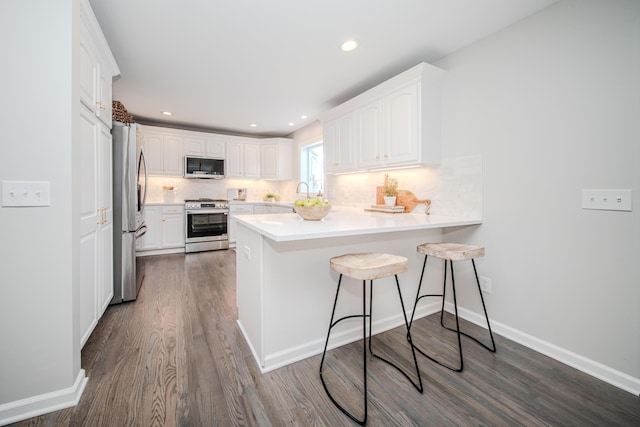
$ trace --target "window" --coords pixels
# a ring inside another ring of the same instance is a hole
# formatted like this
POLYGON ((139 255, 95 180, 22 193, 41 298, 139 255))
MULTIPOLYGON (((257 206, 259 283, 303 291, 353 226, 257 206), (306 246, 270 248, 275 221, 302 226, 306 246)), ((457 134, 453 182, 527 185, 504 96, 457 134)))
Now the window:
POLYGON ((300 181, 308 183, 310 193, 317 193, 324 190, 323 154, 323 141, 318 141, 302 147, 301 146, 300 159, 300 181))

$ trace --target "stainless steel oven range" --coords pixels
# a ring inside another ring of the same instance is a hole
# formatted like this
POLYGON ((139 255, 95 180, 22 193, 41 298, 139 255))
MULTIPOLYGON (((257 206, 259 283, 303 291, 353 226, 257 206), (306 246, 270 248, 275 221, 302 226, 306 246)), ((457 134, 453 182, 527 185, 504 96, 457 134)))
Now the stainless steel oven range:
POLYGON ((229 209, 227 200, 199 199, 185 200, 186 222, 186 238, 185 253, 226 249, 229 247, 227 230, 229 209))

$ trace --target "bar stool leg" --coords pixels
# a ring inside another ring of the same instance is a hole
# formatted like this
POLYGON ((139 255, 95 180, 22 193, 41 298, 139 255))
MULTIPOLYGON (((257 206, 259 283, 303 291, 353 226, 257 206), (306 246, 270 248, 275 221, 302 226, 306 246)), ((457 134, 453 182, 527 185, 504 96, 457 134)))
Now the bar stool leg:
POLYGON ((362 315, 353 315, 342 317, 334 322, 335 313, 341 284, 342 274, 340 274, 335 298, 330 321, 326 340, 319 370, 319 375, 323 386, 326 392, 333 404, 352 420, 360 425, 365 426, 367 419, 368 406, 367 391, 367 363, 366 320, 366 281, 363 279, 362 315), (363 360, 364 382, 364 417, 360 420, 342 406, 331 394, 323 378, 323 367, 331 331, 333 327, 343 320, 355 317, 362 317, 363 321, 362 329, 363 337, 363 360))
POLYGON ((339 279, 326 340, 319 370, 320 378, 324 388, 331 401, 346 415, 355 422, 361 425, 365 425, 367 420, 368 414, 367 353, 367 346, 371 355, 393 367, 406 377, 413 386, 421 393, 423 393, 423 385, 421 380, 421 376, 413 343, 411 338, 408 321, 397 275, 395 275, 396 285, 407 330, 408 338, 412 353, 418 379, 417 383, 412 380, 400 367, 388 360, 372 352, 372 312, 373 290, 372 280, 370 281, 369 292, 369 311, 367 314, 366 305, 366 280, 363 280, 362 287, 362 315, 352 315, 346 316, 334 321, 335 313, 341 284, 342 274, 339 279), (364 415, 362 419, 359 419, 343 407, 331 394, 323 378, 323 368, 330 335, 332 328, 343 320, 355 317, 362 317, 363 321, 362 327, 363 339, 363 377, 364 388, 363 397, 364 415), (366 320, 368 316, 369 323, 368 344, 367 337, 366 320))
POLYGON ((426 294, 421 296, 420 293, 428 256, 425 255, 425 259, 422 271, 409 327, 412 325, 417 305, 420 299, 427 297, 442 297, 442 303, 440 315, 440 322, 442 327, 457 334, 459 353, 459 367, 453 367, 442 362, 429 355, 419 347, 415 346, 416 350, 424 356, 436 363, 451 370, 458 372, 463 371, 463 359, 461 341, 461 334, 473 340, 491 352, 496 352, 495 342, 479 282, 475 261, 471 258, 478 291, 481 301, 491 340, 491 346, 486 345, 474 337, 466 333, 460 329, 455 282, 453 267, 453 261, 445 259, 444 268, 443 290, 442 294, 426 294), (444 324, 444 309, 446 296, 447 263, 450 267, 452 288, 454 303, 454 312, 456 323, 455 329, 444 324))

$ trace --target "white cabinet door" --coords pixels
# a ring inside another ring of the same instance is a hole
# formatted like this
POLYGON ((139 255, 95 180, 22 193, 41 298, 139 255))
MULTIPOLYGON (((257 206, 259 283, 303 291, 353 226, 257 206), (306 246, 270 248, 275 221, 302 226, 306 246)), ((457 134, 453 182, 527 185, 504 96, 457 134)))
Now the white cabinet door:
POLYGON ((260 178, 260 144, 256 143, 244 143, 244 178, 260 178))
POLYGON ((171 136, 164 136, 163 141, 163 175, 170 175, 183 176, 183 163, 182 138, 171 136))
POLYGON ((113 296, 113 236, 112 185, 112 141, 109 129, 98 121, 94 113, 81 105, 80 128, 80 151, 81 155, 80 172, 81 179, 80 198, 80 222, 81 226, 80 239, 80 317, 79 315, 81 346, 86 342, 113 296))
POLYGON ((80 37, 79 60, 80 65, 79 72, 80 100, 90 111, 94 111, 95 107, 96 96, 95 92, 96 86, 95 79, 97 71, 96 68, 97 64, 95 61, 90 42, 86 34, 87 31, 83 21, 82 23, 82 29, 80 37))
POLYGON ((260 166, 261 179, 277 179, 279 180, 292 178, 292 140, 283 138, 266 139, 261 141, 260 166))
POLYGON ((161 206, 145 206, 144 215, 145 213, 145 222, 147 229, 146 234, 140 238, 142 250, 152 250, 161 248, 162 238, 162 228, 161 224, 162 212, 161 206))
POLYGON ((97 106, 97 115, 100 120, 101 121, 110 128, 112 127, 112 78, 100 64, 97 65, 97 75, 96 80, 97 88, 96 92, 98 97, 97 106))
POLYGON ((143 145, 148 174, 151 175, 162 175, 164 170, 163 167, 163 135, 149 134, 145 132, 143 145))
POLYGON ((185 247, 185 215, 183 206, 162 206, 162 237, 161 248, 168 248, 185 247))
POLYGON ((220 158, 224 159, 226 155, 226 146, 224 141, 211 139, 206 139, 206 157, 220 158))
POLYGON ((384 162, 388 165, 400 165, 406 163, 415 163, 420 161, 419 118, 419 110, 418 99, 419 83, 415 83, 398 90, 384 98, 383 102, 384 114, 384 162))
POLYGON ((97 291, 98 303, 98 318, 101 317, 113 297, 113 231, 112 176, 112 137, 108 128, 104 125, 100 125, 100 142, 99 146, 100 154, 99 161, 100 191, 99 193, 101 214, 102 214, 100 229, 98 258, 99 262, 98 293, 97 291))
POLYGON ((382 142, 382 114, 383 110, 381 101, 375 101, 359 109, 356 113, 358 127, 357 136, 358 145, 357 162, 358 167, 374 167, 382 165, 384 160, 382 142))
POLYGON ((355 158, 355 152, 356 124, 355 113, 350 113, 342 116, 326 124, 323 129, 323 143, 326 150, 326 172, 337 172, 355 169, 356 165, 355 158))
POLYGON ((228 223, 228 234, 229 244, 231 247, 235 247, 236 237, 236 227, 235 220, 232 218, 236 215, 241 214, 254 214, 254 205, 245 205, 231 204, 229 207, 229 215, 230 215, 228 223))
POLYGON ((230 178, 242 178, 244 171, 244 152, 243 143, 239 142, 226 142, 226 158, 225 162, 226 172, 226 176, 230 178))
POLYGON ((205 139, 196 138, 190 137, 185 137, 183 146, 185 155, 205 156, 206 152, 206 143, 205 139))
POLYGON ((166 175, 183 176, 183 158, 182 139, 177 137, 167 136, 160 134, 144 132, 144 140, 145 158, 147 162, 147 170, 150 175, 166 175))
POLYGON ((225 162, 226 172, 226 177, 231 178, 260 178, 260 143, 237 141, 226 141, 226 158, 225 162))
POLYGON ((81 106, 80 124, 79 128, 80 136, 80 233, 80 282, 79 293, 80 309, 79 316, 80 338, 81 346, 85 343, 97 323, 97 286, 99 274, 98 258, 99 250, 101 212, 100 208, 99 187, 99 151, 100 153, 98 130, 94 113, 81 106))

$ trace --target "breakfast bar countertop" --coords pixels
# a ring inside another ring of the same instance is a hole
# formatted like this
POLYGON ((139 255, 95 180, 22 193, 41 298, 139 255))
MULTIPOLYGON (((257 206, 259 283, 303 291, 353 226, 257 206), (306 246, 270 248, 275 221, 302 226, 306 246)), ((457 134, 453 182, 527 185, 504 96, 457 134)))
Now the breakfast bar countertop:
POLYGON ((235 220, 266 237, 279 242, 360 235, 391 232, 417 230, 482 224, 481 219, 455 217, 409 213, 382 213, 365 211, 361 208, 345 207, 333 207, 326 217, 319 221, 306 221, 296 214, 265 214, 238 216, 235 220))

